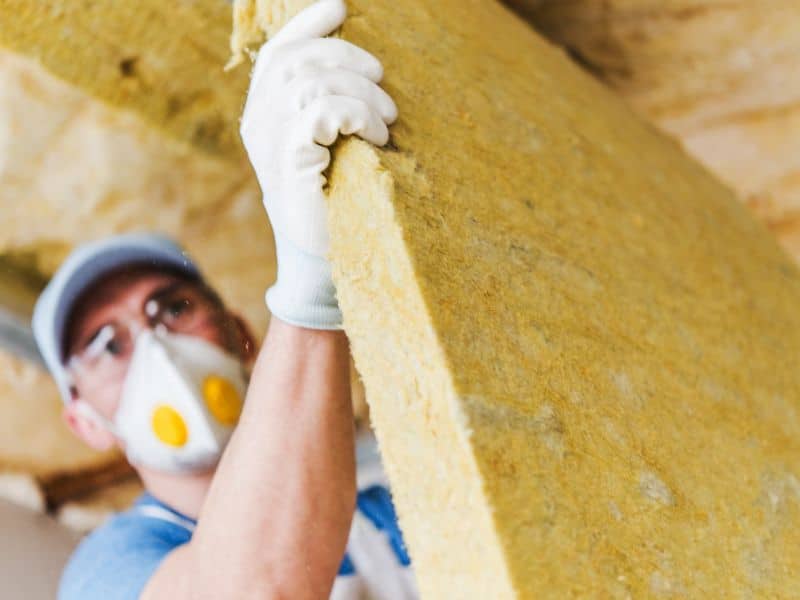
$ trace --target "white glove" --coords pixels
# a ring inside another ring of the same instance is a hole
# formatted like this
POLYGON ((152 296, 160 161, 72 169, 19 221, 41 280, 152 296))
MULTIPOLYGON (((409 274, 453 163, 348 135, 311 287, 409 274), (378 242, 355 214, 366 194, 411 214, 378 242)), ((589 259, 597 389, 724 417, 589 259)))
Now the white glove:
POLYGON ((256 61, 241 126, 241 134, 264 195, 264 203, 274 231, 278 266, 278 281, 267 291, 266 300, 272 314, 291 324, 318 329, 337 329, 341 327, 341 318, 326 256, 329 246, 323 172, 331 162, 328 147, 341 134, 354 134, 378 146, 386 144, 389 138, 387 126, 397 118, 396 103, 377 85, 383 74, 382 65, 374 56, 344 40, 324 37, 337 29, 345 20, 346 8, 343 0, 319 0, 288 22, 280 32, 262 47, 256 61))

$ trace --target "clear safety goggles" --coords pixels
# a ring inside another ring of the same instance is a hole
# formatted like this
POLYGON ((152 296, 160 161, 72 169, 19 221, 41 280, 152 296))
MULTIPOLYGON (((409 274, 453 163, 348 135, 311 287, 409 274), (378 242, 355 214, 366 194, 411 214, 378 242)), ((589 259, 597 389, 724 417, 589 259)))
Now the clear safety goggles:
POLYGON ((210 325, 225 326, 228 317, 223 304, 212 290, 202 283, 191 281, 178 281, 156 290, 143 301, 139 318, 113 320, 101 325, 69 356, 65 366, 73 381, 78 378, 84 381, 92 381, 98 385, 125 377, 138 334, 145 329, 189 335, 196 334, 210 325))

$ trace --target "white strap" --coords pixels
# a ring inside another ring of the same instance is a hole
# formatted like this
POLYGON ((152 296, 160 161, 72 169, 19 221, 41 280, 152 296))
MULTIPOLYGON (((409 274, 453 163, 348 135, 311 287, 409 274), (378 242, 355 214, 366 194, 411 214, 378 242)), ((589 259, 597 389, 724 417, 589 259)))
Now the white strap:
POLYGON ((361 577, 356 573, 351 575, 340 575, 336 577, 329 600, 365 600, 366 597, 361 577))
POLYGON ((165 521, 186 529, 189 533, 193 533, 196 527, 195 523, 188 519, 180 516, 160 506, 147 504, 137 506, 137 512, 145 516, 165 521))
POLYGON ((369 432, 359 433, 356 439, 357 481, 357 488, 359 492, 374 486, 389 487, 389 481, 383 469, 382 462, 376 439, 373 433, 369 432))

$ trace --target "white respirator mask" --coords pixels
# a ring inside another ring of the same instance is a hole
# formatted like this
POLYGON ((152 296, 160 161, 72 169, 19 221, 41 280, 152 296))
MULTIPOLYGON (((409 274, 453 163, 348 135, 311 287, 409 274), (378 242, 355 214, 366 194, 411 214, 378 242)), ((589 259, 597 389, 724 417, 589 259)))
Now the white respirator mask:
POLYGON ((211 343, 197 337, 147 329, 138 334, 124 382, 119 406, 112 422, 100 415, 88 404, 81 402, 78 409, 91 418, 97 419, 124 443, 126 456, 131 463, 164 472, 181 473, 201 471, 215 466, 230 438, 241 413, 247 385, 247 376, 240 360, 211 343))

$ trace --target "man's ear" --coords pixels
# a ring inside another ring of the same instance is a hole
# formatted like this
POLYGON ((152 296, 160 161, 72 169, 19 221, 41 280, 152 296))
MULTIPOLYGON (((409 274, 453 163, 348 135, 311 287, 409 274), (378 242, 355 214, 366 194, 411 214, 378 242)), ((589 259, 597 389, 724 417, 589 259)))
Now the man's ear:
POLYGON ((238 349, 243 362, 247 367, 251 366, 257 355, 257 348, 254 336, 248 325, 240 315, 236 314, 231 314, 237 330, 237 337, 238 349))
POLYGON ((116 439, 112 433, 97 419, 92 417, 83 410, 79 409, 79 403, 84 402, 80 400, 73 400, 63 408, 62 414, 63 418, 67 425, 74 434, 92 448, 99 451, 108 451, 116 445, 116 439))

